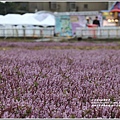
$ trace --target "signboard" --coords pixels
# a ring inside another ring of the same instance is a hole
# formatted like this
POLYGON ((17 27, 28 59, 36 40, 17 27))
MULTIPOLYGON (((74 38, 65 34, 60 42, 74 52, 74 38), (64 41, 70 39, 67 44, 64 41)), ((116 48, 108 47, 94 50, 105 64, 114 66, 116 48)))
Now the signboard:
MULTIPOLYGON (((59 36, 73 36, 76 32, 76 28, 79 27, 86 27, 86 22, 87 24, 86 17, 85 15, 58 15, 57 17, 56 15, 56 20, 55 33, 59 36)), ((100 21, 101 27, 102 25, 102 14, 98 14, 98 16, 97 14, 98 18, 100 21)), ((92 22, 95 18, 97 16, 89 16, 87 17, 91 18, 90 20, 92 25, 92 22)))
POLYGON ((72 29, 70 20, 70 16, 66 15, 67 16, 61 16, 61 36, 72 36, 72 29))
POLYGON ((72 27, 72 34, 73 34, 76 32, 76 28, 79 27, 85 27, 86 25, 86 20, 85 16, 80 15, 82 16, 75 15, 71 15, 70 18, 71 23, 72 27))
POLYGON ((59 36, 60 36, 61 30, 61 17, 60 16, 56 16, 56 22, 55 29, 55 33, 59 36))
POLYGON ((56 34, 58 34, 60 36, 72 36, 72 29, 70 20, 70 16, 68 15, 59 15, 61 16, 56 16, 56 25, 55 30, 56 34))

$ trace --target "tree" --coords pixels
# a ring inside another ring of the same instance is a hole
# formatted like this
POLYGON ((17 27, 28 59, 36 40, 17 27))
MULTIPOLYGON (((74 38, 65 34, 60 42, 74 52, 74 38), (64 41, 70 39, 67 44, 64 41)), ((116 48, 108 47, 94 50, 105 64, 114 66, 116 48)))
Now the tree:
POLYGON ((10 13, 18 13, 20 11, 27 11, 27 8, 26 3, 12 2, 7 2, 5 3, 0 3, 0 14, 4 15, 10 13))

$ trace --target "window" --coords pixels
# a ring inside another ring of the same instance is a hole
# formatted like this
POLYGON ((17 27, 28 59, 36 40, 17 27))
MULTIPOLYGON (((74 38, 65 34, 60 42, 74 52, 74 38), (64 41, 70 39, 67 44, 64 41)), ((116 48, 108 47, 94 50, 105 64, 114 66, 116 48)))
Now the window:
POLYGON ((88 9, 88 4, 84 4, 84 8, 87 9, 88 9))
POLYGON ((55 10, 57 7, 57 3, 55 2, 50 2, 50 9, 55 10))
POLYGON ((69 7, 72 11, 72 9, 76 9, 76 5, 75 2, 71 2, 69 3, 69 7))

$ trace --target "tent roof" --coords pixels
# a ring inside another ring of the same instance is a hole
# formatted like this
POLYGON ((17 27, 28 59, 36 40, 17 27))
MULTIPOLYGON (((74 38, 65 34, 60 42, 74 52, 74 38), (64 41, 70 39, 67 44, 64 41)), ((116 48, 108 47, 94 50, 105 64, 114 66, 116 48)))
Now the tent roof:
POLYGON ((34 18, 38 20, 39 22, 40 20, 41 25, 44 26, 55 26, 55 18, 54 14, 51 14, 51 12, 44 11, 40 11, 40 12, 35 13, 34 18))
POLYGON ((108 10, 110 11, 115 8, 118 7, 119 7, 120 10, 120 4, 119 6, 120 2, 114 2, 114 3, 110 9, 108 10))
POLYGON ((21 16, 27 16, 27 17, 36 15, 33 13, 26 13, 21 16))
POLYGON ((49 13, 45 12, 40 12, 36 13, 26 13, 22 15, 18 14, 9 14, 2 16, 4 15, 0 15, 0 24, 3 25, 32 25, 47 26, 55 26, 55 16, 49 13))
POLYGON ((30 15, 27 14, 27 15, 11 14, 8 14, 2 17, 0 17, 0 24, 7 25, 41 25, 39 21, 35 19, 32 15, 28 14, 30 15))
POLYGON ((53 16, 49 15, 45 20, 41 21, 41 25, 44 26, 54 26, 55 24, 55 18, 54 20, 53 16))
POLYGON ((111 12, 120 12, 120 9, 112 9, 111 12))
POLYGON ((54 16, 54 13, 53 13, 49 11, 39 11, 34 14, 40 14, 42 13, 47 14, 45 13, 50 14, 54 16))
POLYGON ((109 10, 102 10, 99 12, 109 12, 109 10))

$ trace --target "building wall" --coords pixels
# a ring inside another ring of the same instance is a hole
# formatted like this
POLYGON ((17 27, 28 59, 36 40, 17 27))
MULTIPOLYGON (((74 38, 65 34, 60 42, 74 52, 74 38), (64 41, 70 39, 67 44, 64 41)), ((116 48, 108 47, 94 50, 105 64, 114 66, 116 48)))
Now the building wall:
POLYGON ((54 9, 51 9, 51 3, 49 2, 31 2, 28 4, 29 8, 29 12, 35 12, 35 9, 39 10, 38 11, 42 10, 51 11, 56 12, 54 11, 60 12, 75 11, 92 11, 107 10, 108 8, 108 3, 106 2, 75 2, 75 4, 76 8, 74 9, 70 9, 69 6, 70 3, 64 2, 56 2, 56 7, 57 5, 56 10, 53 6, 54 9))
POLYGON ((115 2, 116 1, 112 2, 108 2, 108 9, 110 9, 115 2))
POLYGON ((99 2, 91 2, 85 3, 81 2, 83 3, 76 3, 79 7, 79 11, 93 11, 106 10, 108 9, 108 3, 106 2, 107 3, 103 2, 105 3, 99 2), (88 8, 85 8, 85 4, 89 5, 88 6, 88 8))

